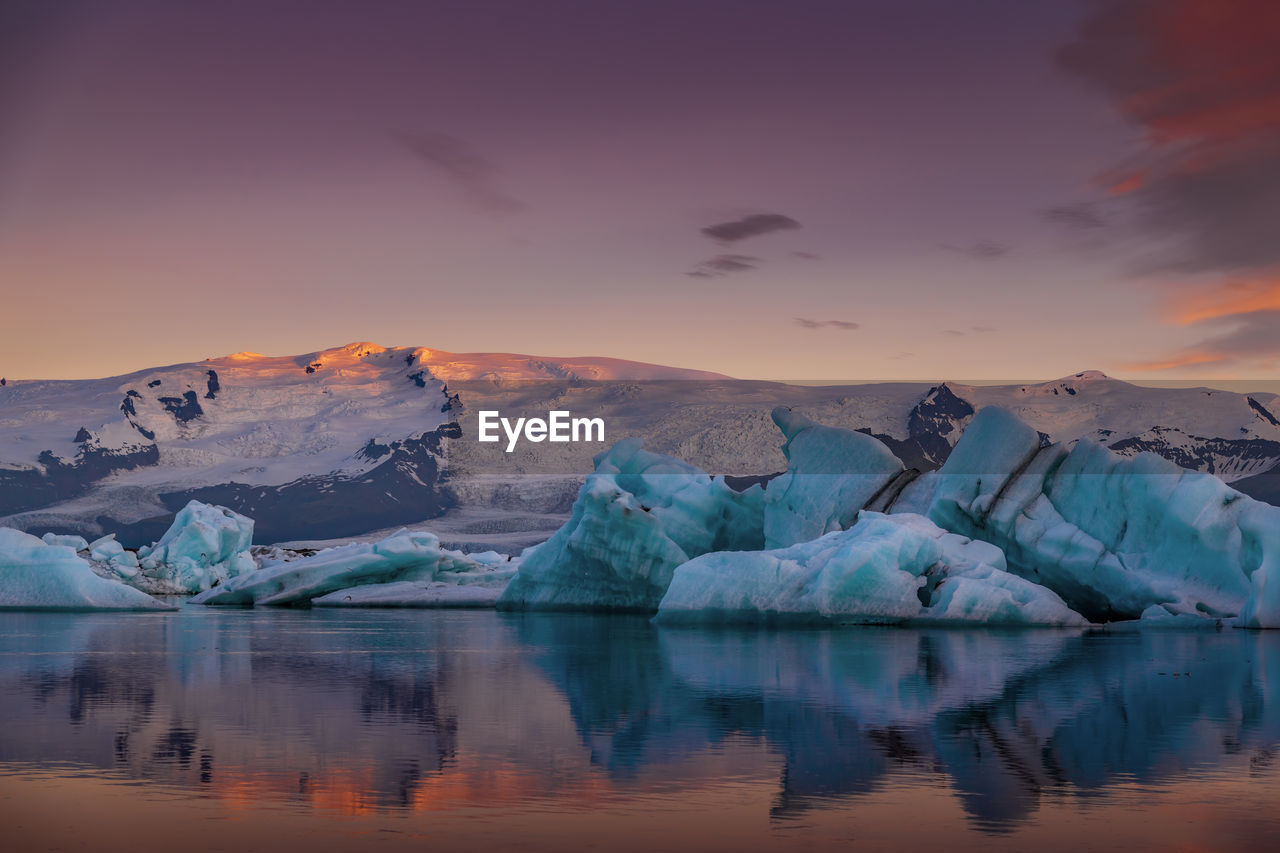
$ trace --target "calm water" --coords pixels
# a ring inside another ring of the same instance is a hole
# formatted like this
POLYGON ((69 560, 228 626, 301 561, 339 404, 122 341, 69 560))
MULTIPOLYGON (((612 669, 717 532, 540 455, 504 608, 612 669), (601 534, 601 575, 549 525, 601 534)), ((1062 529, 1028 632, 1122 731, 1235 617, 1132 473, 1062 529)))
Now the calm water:
POLYGON ((1280 841, 1280 635, 1239 632, 1114 634, 856 629, 843 631, 700 631, 659 629, 638 618, 455 612, 216 610, 192 608, 173 614, 0 614, 0 813, 6 849, 401 849, 484 847, 502 849, 806 848, 1093 849, 1158 846, 1170 849, 1265 849, 1280 841))

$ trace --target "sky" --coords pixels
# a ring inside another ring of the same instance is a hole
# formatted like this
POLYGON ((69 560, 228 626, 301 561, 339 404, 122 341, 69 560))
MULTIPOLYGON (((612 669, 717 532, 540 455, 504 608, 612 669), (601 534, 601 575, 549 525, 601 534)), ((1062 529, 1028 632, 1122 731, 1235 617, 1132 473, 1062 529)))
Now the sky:
POLYGON ((1280 351, 1280 5, 1266 0, 1130 0, 1027 3, 1022 0, 647 0, 286 1, 10 0, 0 5, 0 374, 15 379, 101 376, 244 351, 295 355, 359 340, 449 350, 609 356, 712 370, 740 377, 804 380, 1053 378, 1089 368, 1143 381, 1277 379, 1280 351))

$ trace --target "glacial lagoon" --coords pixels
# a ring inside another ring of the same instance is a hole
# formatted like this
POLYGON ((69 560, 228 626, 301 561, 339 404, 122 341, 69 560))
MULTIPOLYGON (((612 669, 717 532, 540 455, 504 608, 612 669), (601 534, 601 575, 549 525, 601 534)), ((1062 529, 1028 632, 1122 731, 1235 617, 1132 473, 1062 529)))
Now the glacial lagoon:
POLYGON ((477 611, 363 611, 185 608, 171 613, 0 613, 0 811, 7 849, 387 849, 466 846, 481 849, 906 849, 1263 849, 1280 835, 1280 634, 1242 631, 923 630, 891 628, 796 630, 664 628, 641 617, 477 611))

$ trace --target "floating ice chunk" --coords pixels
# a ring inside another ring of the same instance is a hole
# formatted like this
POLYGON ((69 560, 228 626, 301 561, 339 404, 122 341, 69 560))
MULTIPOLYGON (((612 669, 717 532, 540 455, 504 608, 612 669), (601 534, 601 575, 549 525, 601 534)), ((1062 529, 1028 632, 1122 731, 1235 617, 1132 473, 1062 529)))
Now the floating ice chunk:
POLYGON ((769 482, 764 495, 765 548, 779 548, 814 539, 827 533, 847 528, 861 509, 903 471, 903 463, 880 441, 863 433, 821 425, 785 407, 778 407, 772 410, 772 419, 787 437, 782 449, 788 461, 787 471, 769 482))
POLYGON ((115 534, 111 533, 99 538, 88 544, 87 549, 90 553, 90 559, 104 563, 110 561, 112 557, 124 551, 123 545, 116 540, 115 534))
POLYGON ((1242 625, 1280 628, 1280 593, 1274 580, 1280 572, 1280 509, 1246 498, 1210 474, 1185 470, 1149 452, 1127 459, 1085 439, 1068 451, 1060 446, 1039 447, 1039 434, 1005 410, 990 407, 979 412, 938 474, 928 517, 947 529, 993 543, 1005 551, 1012 571, 1057 592, 1073 608, 1096 621, 1138 618, 1157 604, 1170 613, 1215 619, 1240 615, 1242 625))
POLYGON ((310 557, 267 566, 232 579, 193 598, 192 603, 214 605, 237 605, 248 604, 281 605, 306 602, 340 590, 372 584, 384 585, 400 581, 428 582, 440 580, 458 585, 504 584, 513 573, 506 562, 491 552, 475 557, 440 547, 438 538, 432 533, 401 530, 376 543, 355 543, 322 551, 310 557))
POLYGON ((136 553, 124 549, 123 545, 116 541, 114 532, 86 544, 91 564, 100 575, 129 580, 137 576, 140 565, 136 553))
POLYGON ((67 547, 71 547, 74 551, 79 552, 89 550, 89 543, 83 537, 76 535, 60 535, 49 532, 43 535, 42 540, 47 544, 67 547))
POLYGON ((627 439, 595 457, 595 468, 580 490, 568 522, 547 541, 525 551, 519 570, 498 603, 502 609, 558 609, 655 610, 665 592, 676 567, 693 556, 721 550, 751 550, 763 547, 763 494, 758 485, 740 493, 695 467, 671 457, 644 451, 638 439, 627 439))
POLYGON ((72 546, 49 544, 36 537, 8 528, 0 528, 0 609, 61 610, 170 610, 174 608, 124 584, 97 576, 87 561, 78 556, 72 546))
POLYGON ((453 583, 441 580, 421 581, 406 581, 365 585, 339 590, 314 599, 311 604, 318 607, 450 608, 486 608, 494 606, 516 570, 492 571, 486 583, 453 583))
POLYGON ((1179 630, 1221 630, 1224 626, 1223 620, 1206 618, 1202 615, 1194 615, 1183 613, 1173 613, 1163 605, 1152 605, 1143 612, 1138 620, 1114 623, 1108 626, 1109 630, 1128 631, 1133 630, 1170 629, 1179 630))
POLYGON ((1075 626, 1085 624, 1085 619, 1069 609, 1059 596, 1044 587, 987 564, 964 574, 954 574, 937 587, 930 603, 920 615, 920 619, 945 623, 977 623, 989 625, 1075 626))
POLYGON ((192 500, 176 515, 170 527, 157 543, 140 551, 142 571, 136 579, 136 583, 156 591, 179 593, 196 593, 257 568, 257 564, 249 552, 252 541, 254 524, 252 520, 229 509, 192 500))
POLYGON ((991 545, 946 532, 921 516, 909 514, 888 515, 864 511, 851 528, 782 549, 750 553, 712 553, 680 565, 660 606, 657 619, 664 622, 753 621, 785 621, 852 624, 892 624, 915 621, 1019 625, 1080 626, 1086 622, 1051 591, 1007 573, 1002 552, 991 545))

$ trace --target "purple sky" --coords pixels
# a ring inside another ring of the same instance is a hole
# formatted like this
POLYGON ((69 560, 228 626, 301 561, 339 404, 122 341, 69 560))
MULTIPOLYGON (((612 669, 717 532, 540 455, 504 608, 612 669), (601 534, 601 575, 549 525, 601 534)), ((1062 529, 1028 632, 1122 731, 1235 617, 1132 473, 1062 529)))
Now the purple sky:
POLYGON ((0 11, 0 374, 21 378, 103 375, 246 350, 295 354, 357 340, 455 350, 615 356, 773 379, 1048 378, 1092 367, 1129 377, 1274 378, 1280 353, 1280 86, 1280 15, 1263 0, 1027 4, 1021 0, 568 2, 166 2, 10 0, 0 11))

